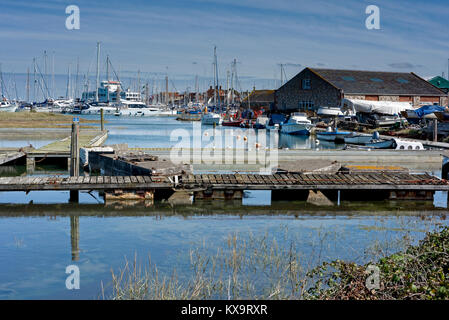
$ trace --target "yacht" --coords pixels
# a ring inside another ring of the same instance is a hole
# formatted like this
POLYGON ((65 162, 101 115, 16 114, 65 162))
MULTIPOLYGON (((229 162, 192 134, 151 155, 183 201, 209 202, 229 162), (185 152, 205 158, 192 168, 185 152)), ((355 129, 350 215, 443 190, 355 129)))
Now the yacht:
POLYGON ((106 103, 96 102, 91 102, 93 103, 88 103, 86 104, 86 108, 81 110, 80 113, 84 115, 89 114, 99 114, 101 113, 101 109, 103 109, 104 114, 115 114, 117 111, 117 106, 110 105, 106 103))
POLYGON ((17 110, 18 106, 16 102, 11 102, 9 101, 5 98, 4 97, 2 101, 0 101, 0 112, 14 112, 17 110))
POLYGON ((312 122, 308 119, 306 114, 305 113, 301 113, 295 112, 297 113, 292 113, 290 117, 286 123, 282 124, 281 129, 281 133, 283 133, 295 135, 309 135, 311 130, 313 126, 312 122))
POLYGON ((164 116, 175 115, 176 111, 168 109, 163 107, 165 105, 152 105, 148 106, 144 103, 140 101, 122 101, 122 107, 116 112, 115 116, 164 116))

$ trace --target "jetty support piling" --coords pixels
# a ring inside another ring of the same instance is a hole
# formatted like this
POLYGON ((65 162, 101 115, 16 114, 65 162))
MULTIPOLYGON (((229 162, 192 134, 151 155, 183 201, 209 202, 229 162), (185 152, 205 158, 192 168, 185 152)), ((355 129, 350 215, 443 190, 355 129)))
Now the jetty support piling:
POLYGON ((205 189, 207 190, 199 191, 195 191, 194 194, 194 199, 197 200, 241 200, 243 197, 243 190, 233 190, 231 189, 219 190, 205 189))
POLYGON ((35 158, 33 157, 28 157, 27 155, 26 162, 26 170, 27 174, 31 174, 34 173, 35 169, 35 158))
MULTIPOLYGON (((78 141, 79 135, 79 122, 75 121, 72 124, 71 140, 70 157, 70 177, 79 177, 79 145, 78 141)), ((70 202, 79 202, 79 190, 70 190, 70 202)))
POLYGON ((104 129, 104 110, 102 107, 100 110, 100 114, 101 118, 100 120, 101 124, 101 130, 103 133, 104 129))

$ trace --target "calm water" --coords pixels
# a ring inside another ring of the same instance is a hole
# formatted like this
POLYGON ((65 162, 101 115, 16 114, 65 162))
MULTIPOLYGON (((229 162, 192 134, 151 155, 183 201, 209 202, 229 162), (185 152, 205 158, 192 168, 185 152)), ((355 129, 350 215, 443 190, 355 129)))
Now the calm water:
MULTIPOLYGON (((376 243, 384 243, 385 253, 397 251, 396 240, 408 233, 417 241, 424 236, 425 231, 433 229, 439 224, 446 224, 446 194, 437 192, 434 203, 389 202, 369 203, 342 203, 340 207, 318 208, 302 203, 270 202, 270 191, 246 193, 242 202, 207 202, 179 207, 161 203, 148 207, 141 205, 126 207, 121 204, 105 205, 98 193, 80 193, 80 204, 68 204, 69 192, 31 192, 27 194, 20 192, 0 193, 0 299, 94 299, 99 297, 101 280, 107 286, 111 279, 110 269, 117 270, 124 265, 125 257, 132 259, 136 253, 139 261, 145 261, 149 254, 162 272, 170 273, 175 268, 181 274, 188 274, 188 250, 204 244, 212 250, 223 243, 230 234, 235 233, 244 238, 250 235, 265 235, 278 240, 281 245, 288 245, 288 241, 294 241, 305 262, 315 264, 321 261, 339 258, 364 263, 371 258, 370 251, 376 243), (72 263, 80 267, 81 290, 69 290, 65 289, 66 267, 72 263)), ((110 117, 107 126, 110 132, 107 144, 127 142, 131 147, 169 147, 177 143, 169 140, 172 130, 182 128, 192 133, 192 124, 179 122, 169 118, 120 118, 110 117)), ((314 142, 307 138, 289 137, 289 148, 315 148, 314 142)), ((44 167, 34 175, 67 175, 66 171, 52 167, 44 167)), ((22 175, 25 171, 18 168, 0 170, 0 175, 22 175)))
MULTIPOLYGON (((107 144, 128 143, 129 147, 164 148, 168 148, 179 145, 181 142, 183 147, 193 146, 193 140, 181 141, 180 135, 186 133, 193 138, 193 133, 201 132, 202 140, 202 146, 206 146, 213 142, 213 136, 219 136, 224 137, 226 133, 235 137, 240 136, 242 140, 244 136, 250 137, 252 135, 256 136, 257 141, 264 143, 271 136, 265 130, 245 129, 218 126, 214 130, 212 126, 201 126, 200 122, 191 122, 177 121, 175 117, 116 117, 112 115, 106 115, 105 118, 107 122, 106 127, 109 131, 107 144)), ((275 142, 280 148, 299 149, 331 149, 342 148, 342 145, 335 145, 334 143, 324 142, 317 143, 315 139, 304 136, 296 136, 280 134, 275 142)), ((86 115, 85 118, 94 119, 98 119, 99 116, 86 115)), ((222 147, 226 147, 229 145, 222 137, 222 147)))

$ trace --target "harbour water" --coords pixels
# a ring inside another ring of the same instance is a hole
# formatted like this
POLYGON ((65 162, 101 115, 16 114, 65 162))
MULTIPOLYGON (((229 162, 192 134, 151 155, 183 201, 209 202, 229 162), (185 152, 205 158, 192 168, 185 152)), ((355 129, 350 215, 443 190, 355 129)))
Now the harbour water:
MULTIPOLYGON (((445 219, 446 207, 446 194, 437 191, 434 203, 392 202, 366 203, 341 203, 339 207, 318 208, 299 202, 281 202, 271 203, 269 191, 246 192, 242 203, 214 201, 178 207, 161 202, 149 207, 142 206, 105 205, 98 193, 81 192, 79 204, 68 204, 69 192, 44 192, 18 192, 0 193, 0 299, 95 299, 100 297, 102 282, 108 294, 112 270, 117 270, 136 255, 138 260, 144 264, 149 255, 161 272, 169 275, 175 269, 182 276, 188 276, 189 249, 205 245, 211 252, 225 241, 230 234, 236 233, 243 238, 266 235, 270 239, 276 239, 280 246, 288 246, 290 241, 294 241, 303 259, 304 267, 316 265, 320 262, 341 259, 365 263, 377 257, 371 252, 381 245, 384 255, 401 249, 400 240, 405 236, 411 237, 415 243, 424 237, 425 232, 447 223, 445 219), (67 265, 77 265, 80 270, 80 290, 67 290, 65 285, 67 265)), ((109 134, 106 144, 128 143, 129 147, 169 148, 175 145, 169 138, 173 129, 182 129, 193 133, 192 123, 177 122, 174 118, 117 118, 112 116, 107 118, 109 134)), ((287 148, 326 148, 310 138, 287 136, 285 144, 287 148)), ((55 167, 38 167, 33 175, 68 175, 65 170, 55 167)), ((16 175, 25 174, 24 170, 17 169, 16 175)), ((215 130, 231 130, 219 127, 215 130)))

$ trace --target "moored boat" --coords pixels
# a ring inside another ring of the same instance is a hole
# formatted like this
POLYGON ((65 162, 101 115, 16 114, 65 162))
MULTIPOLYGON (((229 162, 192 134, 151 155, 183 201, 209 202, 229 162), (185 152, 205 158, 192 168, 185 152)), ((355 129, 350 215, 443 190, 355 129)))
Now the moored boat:
POLYGON ((377 138, 378 137, 378 133, 376 131, 373 135, 370 135, 353 132, 346 136, 344 138, 344 142, 348 144, 352 144, 363 145, 371 142, 372 140, 377 138))
POLYGON ((283 133, 295 135, 309 135, 311 130, 313 126, 312 122, 308 119, 305 113, 292 113, 288 121, 287 122, 282 124, 281 127, 281 133, 283 133))
POLYGON ((336 143, 343 142, 344 142, 345 135, 346 136, 350 135, 350 132, 342 131, 338 131, 338 129, 332 130, 329 126, 326 132, 318 132, 316 137, 320 140, 336 142, 336 143))
POLYGON ((2 102, 1 100, 0 103, 0 112, 14 112, 16 111, 18 107, 17 103, 8 101, 6 98, 3 98, 2 102))

